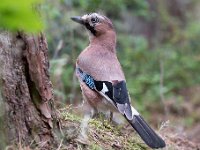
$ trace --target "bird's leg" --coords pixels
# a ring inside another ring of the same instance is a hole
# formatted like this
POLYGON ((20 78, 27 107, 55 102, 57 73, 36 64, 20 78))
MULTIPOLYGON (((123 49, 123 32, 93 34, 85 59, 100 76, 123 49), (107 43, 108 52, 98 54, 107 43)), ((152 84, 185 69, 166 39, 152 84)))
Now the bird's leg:
POLYGON ((99 118, 99 116, 100 116, 97 108, 93 107, 92 112, 92 118, 99 118))
POLYGON ((113 113, 114 112, 110 111, 110 115, 109 122, 112 122, 113 120, 113 113))
POLYGON ((103 124, 104 126, 105 122, 104 121, 106 120, 104 120, 105 116, 103 113, 98 111, 98 109, 94 108, 93 109, 92 118, 99 119, 103 124))
POLYGON ((81 143, 83 144, 87 144, 89 143, 88 138, 88 125, 89 121, 91 118, 93 110, 89 104, 88 105, 87 101, 84 101, 83 110, 84 108, 84 116, 81 122, 80 128, 80 132, 78 138, 76 140, 81 143))
POLYGON ((113 119, 113 112, 110 110, 107 115, 104 115, 101 117, 104 127, 106 124, 105 125, 106 121, 110 124, 112 123, 113 119), (106 118, 106 120, 103 119, 106 118))
POLYGON ((80 133, 77 139, 77 141, 83 144, 88 144, 89 143, 88 138, 88 125, 89 121, 91 118, 91 113, 85 113, 83 118, 81 122, 80 129, 80 133))

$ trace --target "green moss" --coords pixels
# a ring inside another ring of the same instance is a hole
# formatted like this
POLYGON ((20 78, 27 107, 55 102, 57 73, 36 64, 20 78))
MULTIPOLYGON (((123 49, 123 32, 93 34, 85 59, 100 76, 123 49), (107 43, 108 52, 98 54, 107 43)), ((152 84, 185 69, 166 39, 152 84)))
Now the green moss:
POLYGON ((132 131, 131 130, 128 136, 123 127, 115 125, 114 125, 106 120, 105 119, 103 123, 101 120, 97 119, 91 119, 89 123, 89 135, 91 142, 92 140, 96 140, 95 142, 97 143, 93 144, 91 144, 95 147, 97 145, 101 147, 99 148, 108 149, 116 149, 137 150, 145 150, 149 148, 143 144, 141 143, 143 143, 139 137, 132 131))
MULTIPOLYGON (((143 142, 137 134, 135 134, 134 130, 130 129, 127 129, 122 126, 115 125, 108 121, 109 120, 104 120, 104 118, 98 117, 100 118, 96 118, 90 119, 88 126, 88 135, 89 145, 85 145, 80 143, 76 143, 74 140, 77 146, 77 149, 101 150, 104 149, 112 150, 116 149, 129 150, 147 150, 148 148, 143 142)), ((67 126, 70 126, 75 125, 76 127, 80 126, 81 122, 81 117, 73 113, 69 112, 69 109, 66 109, 61 112, 61 116, 63 120, 67 122, 65 127, 67 130, 67 126)), ((76 128, 79 129, 81 128, 76 128)))
POLYGON ((61 112, 61 116, 66 122, 66 120, 73 121, 81 122, 81 117, 67 111, 63 111, 61 112))
POLYGON ((92 143, 89 147, 90 150, 103 150, 100 146, 94 143, 92 143))

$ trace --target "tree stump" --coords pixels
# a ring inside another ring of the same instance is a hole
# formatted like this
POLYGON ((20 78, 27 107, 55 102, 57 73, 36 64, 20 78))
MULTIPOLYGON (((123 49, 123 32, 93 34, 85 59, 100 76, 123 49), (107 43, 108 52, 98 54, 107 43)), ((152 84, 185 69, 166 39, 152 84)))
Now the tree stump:
POLYGON ((46 40, 43 34, 41 34, 38 36, 28 35, 21 33, 14 34, 9 32, 0 32, 0 101, 0 147, 4 148, 8 145, 14 145, 19 144, 25 147, 37 147, 41 149, 51 149, 54 138, 52 131, 52 118, 53 120, 52 114, 54 110, 52 109, 51 104, 53 97, 53 91, 51 82, 49 78, 49 71, 48 50, 46 40))

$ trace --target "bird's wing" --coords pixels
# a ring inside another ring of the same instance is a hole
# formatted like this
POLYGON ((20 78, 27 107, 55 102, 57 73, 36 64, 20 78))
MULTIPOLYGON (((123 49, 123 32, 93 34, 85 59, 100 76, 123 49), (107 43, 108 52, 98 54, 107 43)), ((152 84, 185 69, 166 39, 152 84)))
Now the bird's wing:
POLYGON ((95 89, 95 90, 108 100, 111 103, 116 107, 121 114, 125 115, 128 120, 132 120, 134 115, 139 115, 139 113, 130 105, 130 101, 128 93, 126 86, 126 82, 124 81, 113 81, 116 83, 112 83, 107 81, 95 81, 94 79, 95 89))
POLYGON ((115 107, 119 110, 119 112, 126 116, 127 119, 131 120, 133 119, 133 115, 139 115, 139 114, 135 109, 131 107, 128 92, 126 86, 126 82, 124 81, 116 81, 116 80, 112 83, 108 81, 100 81, 94 80, 94 78, 90 75, 86 73, 79 68, 77 68, 76 71, 81 79, 90 89, 94 90, 100 94, 107 100, 115 107))
POLYGON ((165 142, 153 131, 138 112, 137 111, 137 110, 132 107, 130 103, 130 100, 128 92, 125 81, 113 81, 113 83, 112 83, 108 81, 98 81, 94 80, 94 78, 88 74, 84 72, 79 68, 76 68, 77 72, 81 79, 90 89, 95 91, 99 93, 100 94, 112 104, 116 107, 121 114, 123 114, 126 119, 137 132, 147 145, 148 145, 152 148, 160 148, 165 147, 165 142))

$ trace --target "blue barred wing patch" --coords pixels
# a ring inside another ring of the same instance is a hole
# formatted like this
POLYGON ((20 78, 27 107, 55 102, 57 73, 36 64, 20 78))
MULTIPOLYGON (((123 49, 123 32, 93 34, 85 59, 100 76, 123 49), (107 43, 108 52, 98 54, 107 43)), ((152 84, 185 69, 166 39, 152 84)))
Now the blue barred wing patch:
POLYGON ((94 79, 89 75, 86 74, 83 79, 83 80, 89 88, 94 89, 95 89, 94 79))
POLYGON ((77 73, 77 75, 78 73, 81 79, 90 89, 94 90, 95 89, 95 85, 93 77, 88 74, 87 74, 84 72, 79 68, 76 69, 77 73))

